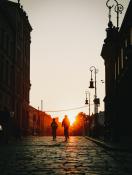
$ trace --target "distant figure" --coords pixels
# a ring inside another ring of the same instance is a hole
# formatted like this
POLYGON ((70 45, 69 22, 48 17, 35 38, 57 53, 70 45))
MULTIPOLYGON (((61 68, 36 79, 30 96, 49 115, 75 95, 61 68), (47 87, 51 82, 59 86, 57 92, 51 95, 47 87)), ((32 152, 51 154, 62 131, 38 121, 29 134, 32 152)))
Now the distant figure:
POLYGON ((66 142, 69 137, 69 132, 70 122, 67 115, 65 115, 63 120, 62 123, 63 128, 64 126, 64 132, 65 140, 66 142))
POLYGON ((52 132, 53 140, 56 140, 56 132, 58 125, 55 120, 55 119, 54 117, 51 124, 52 132))

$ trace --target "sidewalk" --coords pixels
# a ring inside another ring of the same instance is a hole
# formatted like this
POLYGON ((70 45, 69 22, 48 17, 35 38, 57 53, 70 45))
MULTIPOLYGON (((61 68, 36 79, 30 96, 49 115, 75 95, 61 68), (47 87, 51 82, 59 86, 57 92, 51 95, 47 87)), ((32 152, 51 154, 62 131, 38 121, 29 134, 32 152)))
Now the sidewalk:
POLYGON ((106 142, 102 140, 97 138, 93 138, 88 136, 86 136, 86 138, 103 147, 107 149, 117 151, 132 152, 132 141, 128 143, 129 142, 118 143, 106 142))

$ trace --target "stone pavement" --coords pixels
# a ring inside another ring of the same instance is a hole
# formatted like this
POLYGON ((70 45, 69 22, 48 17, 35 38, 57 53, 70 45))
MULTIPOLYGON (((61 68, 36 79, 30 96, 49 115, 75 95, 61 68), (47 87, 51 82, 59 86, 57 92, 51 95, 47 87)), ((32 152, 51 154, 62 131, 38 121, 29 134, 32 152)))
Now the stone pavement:
POLYGON ((57 137, 57 141, 52 141, 52 137, 31 137, 25 138, 23 140, 16 143, 10 143, 7 145, 0 145, 0 175, 64 175, 68 174, 75 175, 73 174, 80 175, 132 175, 132 153, 118 151, 108 150, 89 140, 84 137, 70 137, 69 142, 64 142, 64 137, 57 137))

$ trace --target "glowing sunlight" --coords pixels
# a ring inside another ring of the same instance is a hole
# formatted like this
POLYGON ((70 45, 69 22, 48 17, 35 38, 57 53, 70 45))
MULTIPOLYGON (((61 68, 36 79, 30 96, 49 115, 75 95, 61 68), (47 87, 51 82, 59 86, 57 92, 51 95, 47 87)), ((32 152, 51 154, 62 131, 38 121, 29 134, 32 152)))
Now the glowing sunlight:
POLYGON ((75 122, 75 117, 73 116, 68 116, 68 117, 70 121, 70 126, 74 124, 73 123, 75 122))
POLYGON ((67 114, 70 121, 70 126, 73 125, 74 121, 75 123, 75 118, 76 118, 75 114, 71 112, 67 112, 69 113, 67 114))
MULTIPOLYGON (((67 112, 66 114, 68 117, 70 121, 70 126, 72 126, 75 121, 77 113, 76 115, 75 112, 67 112)), ((65 114, 61 115, 63 114, 59 115, 59 120, 61 123, 65 114)))

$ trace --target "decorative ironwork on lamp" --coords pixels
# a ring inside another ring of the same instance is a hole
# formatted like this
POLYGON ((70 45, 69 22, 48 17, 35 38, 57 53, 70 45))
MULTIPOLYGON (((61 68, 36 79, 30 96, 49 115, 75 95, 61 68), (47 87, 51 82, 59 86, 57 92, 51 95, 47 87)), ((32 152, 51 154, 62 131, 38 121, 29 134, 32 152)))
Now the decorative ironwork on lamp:
POLYGON ((85 104, 88 105, 89 105, 89 117, 90 115, 90 92, 89 91, 85 91, 86 97, 85 104))
POLYGON ((89 88, 95 88, 94 102, 94 108, 95 114, 98 113, 98 106, 100 103, 99 97, 98 99, 97 96, 97 92, 96 79, 97 70, 95 66, 91 66, 90 68, 91 76, 90 84, 89 88), (92 76, 92 71, 94 71, 94 73, 95 77, 93 78, 95 78, 94 82, 92 76))
POLYGON ((100 103, 100 99, 98 98, 96 98, 92 101, 94 101, 94 104, 99 105, 100 103))
POLYGON ((86 96, 85 104, 89 104, 87 95, 87 91, 85 92, 86 96))
POLYGON ((122 12, 124 9, 124 7, 120 4, 119 4, 117 0, 114 0, 116 4, 115 6, 115 8, 113 3, 113 5, 109 5, 109 1, 111 0, 107 0, 106 5, 109 9, 109 22, 111 22, 111 9, 114 7, 114 11, 116 12, 117 16, 117 29, 119 29, 119 14, 122 14, 122 12))
POLYGON ((90 70, 91 72, 91 77, 90 84, 89 88, 94 88, 94 82, 92 76, 92 71, 94 70, 90 70))

